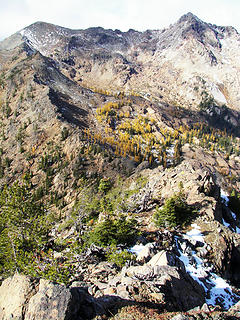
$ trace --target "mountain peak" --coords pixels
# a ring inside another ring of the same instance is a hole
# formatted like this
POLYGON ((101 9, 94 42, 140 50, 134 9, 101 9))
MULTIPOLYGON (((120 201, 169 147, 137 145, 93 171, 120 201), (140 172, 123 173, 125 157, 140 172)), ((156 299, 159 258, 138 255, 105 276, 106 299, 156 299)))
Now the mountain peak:
POLYGON ((190 12, 186 13, 188 14, 185 14, 182 16, 181 17, 178 21, 178 23, 186 22, 190 22, 192 23, 193 21, 198 22, 205 23, 197 17, 197 16, 190 12))
POLYGON ((19 32, 22 34, 26 33, 30 31, 31 32, 39 33, 40 34, 44 32, 44 33, 53 32, 60 32, 58 31, 66 32, 70 30, 71 29, 66 28, 53 24, 46 22, 40 21, 38 21, 26 27, 19 32))

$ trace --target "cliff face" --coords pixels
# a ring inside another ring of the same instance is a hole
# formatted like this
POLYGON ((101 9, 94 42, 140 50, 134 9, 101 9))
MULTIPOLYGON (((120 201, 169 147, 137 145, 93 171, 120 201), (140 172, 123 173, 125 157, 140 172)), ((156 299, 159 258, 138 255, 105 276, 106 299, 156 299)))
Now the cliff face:
MULTIPOLYGON (((18 270, 25 273, 83 287, 94 297, 84 296, 93 306, 93 314, 98 314, 94 308, 101 302, 101 313, 106 311, 114 299, 122 306, 134 301, 138 307, 151 305, 162 311, 187 310, 206 303, 227 309, 238 300, 240 253, 240 226, 239 215, 240 167, 239 122, 240 118, 239 73, 240 36, 234 28, 211 25, 188 13, 167 29, 139 32, 132 30, 125 32, 93 28, 85 30, 72 30, 42 22, 38 22, 25 28, 0 43, 0 186, 0 244, 2 248, 0 256, 0 270, 4 278, 18 270), (134 258, 124 249, 137 244, 145 250, 134 258), (31 215, 39 204, 44 205, 41 218, 36 212, 36 219, 31 215), (230 281, 236 288, 232 289, 220 276, 230 281), (181 286, 190 289, 181 297, 181 286), (133 266, 127 265, 122 269, 124 263, 130 260, 133 266), (36 230, 43 232, 47 233, 36 236, 36 230), (224 290, 217 289, 220 282, 224 290), (26 228, 31 220, 32 228, 26 228), (108 295, 113 297, 107 302, 108 295)), ((59 287, 68 296, 70 305, 79 291, 59 287)), ((34 284, 34 292, 28 293, 24 304, 37 295, 38 287, 34 284)), ((4 287, 13 280, 5 280, 4 287)), ((72 313, 66 302, 66 311, 72 313)))

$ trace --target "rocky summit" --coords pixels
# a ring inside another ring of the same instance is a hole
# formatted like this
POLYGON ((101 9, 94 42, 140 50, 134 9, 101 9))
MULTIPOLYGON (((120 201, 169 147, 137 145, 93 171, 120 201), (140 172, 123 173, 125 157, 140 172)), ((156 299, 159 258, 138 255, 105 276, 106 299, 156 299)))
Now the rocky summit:
POLYGON ((223 27, 204 22, 191 13, 187 13, 174 24, 163 30, 134 31, 106 30, 100 27, 83 30, 73 30, 43 22, 37 22, 17 32, 0 43, 0 293, 0 319, 36 320, 133 319, 197 320, 208 319, 240 319, 240 128, 240 75, 240 34, 232 27, 223 27))

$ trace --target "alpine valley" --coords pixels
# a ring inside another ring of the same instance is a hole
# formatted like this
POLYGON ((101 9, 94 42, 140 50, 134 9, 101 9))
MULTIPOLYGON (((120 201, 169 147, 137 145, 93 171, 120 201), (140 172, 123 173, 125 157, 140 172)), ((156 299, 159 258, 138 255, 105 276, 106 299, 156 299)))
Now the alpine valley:
POLYGON ((0 320, 83 320, 88 319, 165 320, 240 319, 240 62, 240 34, 232 27, 217 26, 200 20, 189 12, 165 30, 134 31, 106 30, 100 27, 83 30, 72 30, 43 22, 36 22, 0 42, 0 296, 0 320))

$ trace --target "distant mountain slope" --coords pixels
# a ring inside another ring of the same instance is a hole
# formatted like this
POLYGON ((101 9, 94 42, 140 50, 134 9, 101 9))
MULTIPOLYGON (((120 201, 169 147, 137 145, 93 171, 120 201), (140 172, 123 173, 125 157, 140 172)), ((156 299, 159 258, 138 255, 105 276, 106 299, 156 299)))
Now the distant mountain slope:
POLYGON ((86 30, 72 30, 42 22, 38 22, 22 30, 0 44, 0 48, 11 48, 19 43, 20 39, 31 48, 46 56, 53 58, 64 72, 73 79, 87 86, 115 90, 134 91, 143 95, 149 94, 154 98, 174 103, 190 108, 196 108, 201 101, 203 95, 205 91, 220 104, 225 104, 232 109, 239 110, 240 105, 239 85, 240 81, 239 70, 240 35, 233 27, 221 27, 203 22, 192 14, 188 13, 180 18, 177 22, 166 29, 160 30, 149 30, 142 32, 131 30, 127 32, 108 30, 101 28, 90 28, 86 30))
MULTIPOLYGON (((167 29, 139 32, 132 30, 125 32, 93 28, 85 30, 72 30, 42 22, 37 22, 23 29, 0 43, 0 73, 2 120, 2 150, 12 161, 8 179, 12 180, 19 160, 24 162, 25 169, 30 167, 37 172, 37 164, 42 153, 47 153, 49 139, 62 144, 60 133, 66 126, 73 135, 72 139, 77 141, 76 150, 93 142, 103 148, 107 145, 108 152, 135 160, 135 165, 147 160, 154 165, 165 162, 165 166, 172 162, 165 157, 167 143, 174 148, 178 138, 182 144, 190 141, 195 143, 191 136, 199 139, 198 129, 206 126, 204 134, 208 135, 202 144, 230 155, 234 153, 238 155, 238 140, 232 140, 240 135, 239 122, 240 118, 239 91, 239 68, 240 36, 233 27, 220 27, 203 22, 189 12, 167 29), (36 161, 26 165, 26 158, 15 146, 22 150, 23 143, 30 154, 33 147, 36 161), (36 142, 41 131, 46 138, 36 149, 36 142), (137 128, 144 125, 141 117, 145 117, 149 123, 146 130, 137 128), (229 134, 229 142, 220 142, 221 134, 229 134), (130 150, 123 151, 123 140, 130 150), (170 142, 164 130, 171 136, 170 142), (25 129, 28 134, 22 134, 25 129)), ((64 152, 72 150, 71 139, 65 139, 64 152)), ((94 167, 92 159, 89 163, 89 169, 84 171, 90 172, 94 167)), ((238 165, 233 165, 232 170, 238 172, 238 165)))

